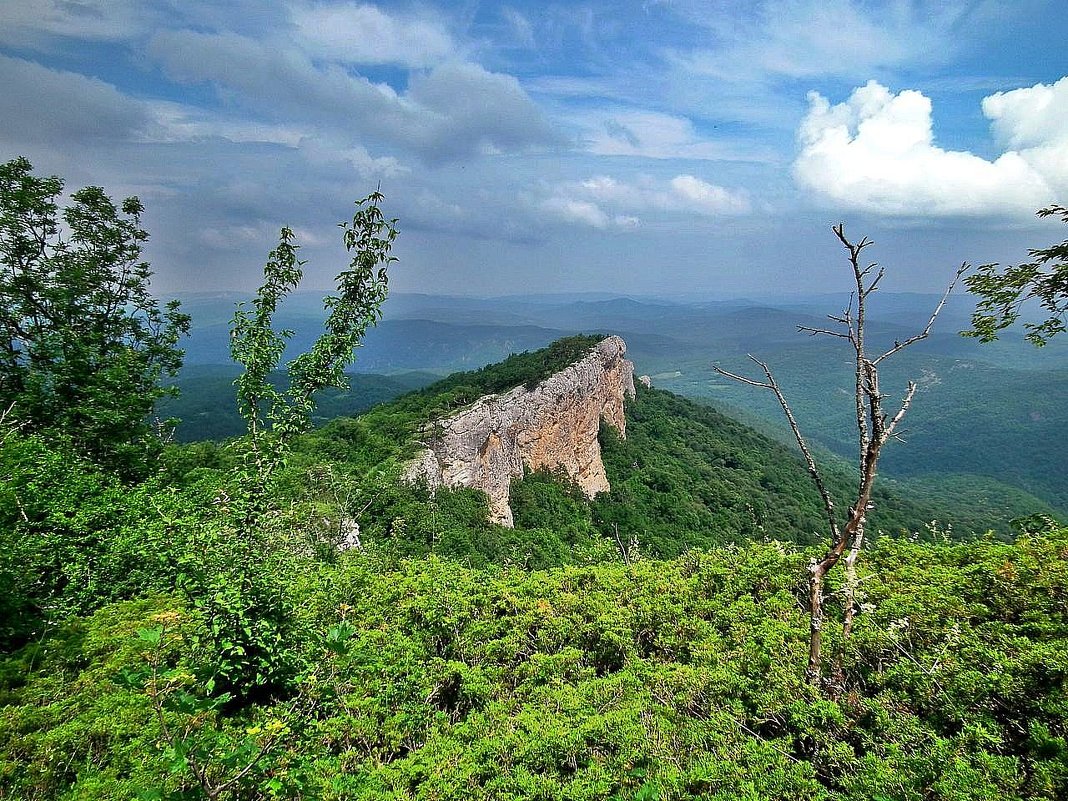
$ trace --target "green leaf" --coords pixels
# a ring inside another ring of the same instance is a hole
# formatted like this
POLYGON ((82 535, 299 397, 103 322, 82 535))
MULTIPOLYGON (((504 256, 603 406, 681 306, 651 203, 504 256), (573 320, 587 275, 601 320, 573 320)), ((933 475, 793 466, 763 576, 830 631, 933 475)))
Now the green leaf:
POLYGON ((153 646, 158 646, 162 639, 163 631, 163 627, 155 627, 151 628, 143 628, 137 630, 136 635, 139 640, 153 646))

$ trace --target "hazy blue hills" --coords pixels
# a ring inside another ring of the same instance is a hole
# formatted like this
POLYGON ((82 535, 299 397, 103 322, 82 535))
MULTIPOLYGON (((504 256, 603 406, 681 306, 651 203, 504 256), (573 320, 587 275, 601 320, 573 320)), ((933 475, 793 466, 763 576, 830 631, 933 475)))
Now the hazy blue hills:
MULTIPOLYGON (((178 419, 174 438, 179 442, 228 439, 245 433, 246 425, 238 410, 233 382, 240 372, 238 365, 193 365, 184 369, 179 382, 181 393, 177 398, 163 398, 157 409, 161 419, 178 419)), ((437 376, 424 372, 411 372, 386 376, 373 374, 350 375, 350 387, 346 390, 329 390, 319 393, 313 419, 318 425, 338 417, 358 414, 378 404, 430 383, 437 376)), ((285 375, 278 373, 271 377, 276 386, 284 383, 285 375)))

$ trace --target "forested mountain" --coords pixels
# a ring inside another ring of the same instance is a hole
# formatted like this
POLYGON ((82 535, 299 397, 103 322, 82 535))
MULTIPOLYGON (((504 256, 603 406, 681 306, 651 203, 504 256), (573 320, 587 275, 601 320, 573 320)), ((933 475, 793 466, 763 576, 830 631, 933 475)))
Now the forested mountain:
MULTIPOLYGON (((1068 671, 1068 533, 1045 517, 1022 521, 1013 543, 922 524, 947 512, 887 481, 876 499, 872 525, 884 531, 861 557, 862 607, 851 637, 843 639, 832 610, 825 639, 835 678, 824 691, 803 677, 809 625, 803 602, 805 564, 826 546, 820 503, 794 450, 707 407, 643 385, 628 406, 626 440, 602 430, 603 455, 612 490, 591 500, 557 477, 534 473, 513 486, 514 529, 488 524, 486 496, 470 489, 429 489, 396 480, 429 424, 489 393, 539 381, 582 354, 597 338, 574 338, 475 372, 457 374, 353 418, 336 419, 295 441, 280 470, 248 500, 238 476, 249 467, 241 443, 172 445, 155 475, 132 484, 75 456, 60 443, 8 431, 0 443, 4 482, 0 483, 0 798, 635 799, 1061 798, 1068 789, 1065 679, 1068 671)), ((828 481, 846 499, 854 481, 845 467, 830 467, 828 481)))
MULTIPOLYGON (((797 325, 817 326, 849 303, 846 295, 718 301, 544 296, 481 299, 400 294, 391 299, 381 327, 369 332, 355 364, 360 373, 380 373, 405 382, 422 380, 410 371, 441 375, 501 359, 511 353, 541 347, 565 333, 596 331, 623 335, 638 373, 651 375, 655 386, 707 403, 792 446, 775 397, 722 379, 712 368, 747 369, 749 352, 773 365, 809 440, 849 460, 854 455, 851 356, 832 342, 798 334, 797 325)), ((1060 446, 1060 433, 1068 427, 1068 344, 1055 339, 1041 350, 1009 337, 984 346, 957 334, 969 325, 970 304, 952 296, 930 339, 915 347, 907 361, 889 365, 883 380, 890 393, 902 394, 907 380, 916 379, 920 386, 903 434, 908 446, 887 448, 882 474, 911 486, 908 493, 978 510, 969 528, 1003 524, 1026 511, 1052 511, 1068 517, 1068 452, 1060 446)), ((202 360, 228 361, 226 325, 234 298, 195 296, 185 301, 194 321, 187 368, 178 385, 190 387, 184 398, 166 401, 160 411, 184 420, 178 436, 186 441, 237 435, 241 430, 230 381, 220 366, 217 381, 207 381, 202 360)), ((869 317, 869 334, 876 343, 888 343, 921 329, 938 298, 925 295, 880 293, 869 317)), ((369 400, 384 399, 391 382, 373 377, 357 379, 350 394, 326 396, 319 419, 362 411, 369 400), (364 380, 377 388, 363 393, 364 380)), ((290 347, 295 350, 321 327, 321 301, 297 293, 295 306, 279 322, 298 331, 290 347)))
MULTIPOLYGON (((805 543, 821 541, 825 521, 820 500, 794 446, 777 441, 709 407, 639 384, 637 400, 627 403, 628 438, 622 441, 609 430, 603 433, 606 470, 614 491, 591 504, 574 497, 567 504, 564 490, 533 475, 516 492, 519 527, 540 528, 546 541, 556 541, 560 532, 582 530, 602 538, 614 523, 628 540, 632 537, 659 556, 673 556, 689 548, 754 538, 770 537, 805 543)), ((404 453, 431 416, 444 414, 484 393, 508 390, 547 368, 530 366, 540 358, 537 353, 469 373, 455 374, 393 404, 385 404, 357 419, 337 419, 304 440, 298 450, 326 454, 336 464, 350 464, 356 472, 373 470, 404 453)), ((873 531, 922 533, 933 521, 965 537, 993 530, 1003 536, 1011 534, 1011 519, 1038 513, 1053 514, 1051 506, 1024 492, 971 482, 952 493, 942 492, 942 482, 911 481, 881 483, 871 517, 873 531)), ((395 378, 357 375, 351 393, 327 395, 319 415, 335 404, 358 403, 372 392, 387 393, 403 385, 402 380, 425 380, 423 373, 395 378)), ((853 479, 847 461, 825 451, 839 505, 848 499, 853 479)), ((453 545, 451 536, 437 534, 437 549, 452 557, 473 557, 468 545, 453 545)), ((393 512, 375 507, 370 530, 386 532, 393 512)), ((886 452, 904 451, 907 460, 916 444, 896 443, 886 452)), ((526 553, 514 555, 521 564, 533 558, 526 553)), ((230 416, 235 427, 240 420, 235 409, 230 416)), ((203 404, 207 391, 194 394, 203 404)), ((566 359, 551 362, 558 368, 566 359)))
MULTIPOLYGON (((175 420, 174 437, 180 442, 211 440, 221 441, 241 435, 246 429, 246 424, 239 411, 234 392, 234 381, 241 372, 239 367, 233 364, 205 365, 185 367, 179 379, 180 395, 161 399, 155 411, 162 420, 175 420)), ((338 417, 355 415, 374 406, 432 382, 438 377, 432 373, 412 372, 387 375, 359 373, 350 375, 348 389, 328 389, 318 394, 314 421, 320 425, 338 417)), ((281 388, 287 381, 283 370, 271 376, 271 384, 281 388)))

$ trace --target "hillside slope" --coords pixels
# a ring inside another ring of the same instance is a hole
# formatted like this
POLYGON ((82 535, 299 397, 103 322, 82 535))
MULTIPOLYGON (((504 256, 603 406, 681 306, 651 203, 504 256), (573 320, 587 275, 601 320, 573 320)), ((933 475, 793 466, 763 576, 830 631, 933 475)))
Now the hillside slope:
MULTIPOLYGON (((715 406, 792 445, 772 395, 724 381, 711 370, 713 362, 732 370, 746 370, 750 352, 773 366, 813 446, 821 445, 848 459, 854 454, 850 360, 835 342, 798 335, 797 324, 823 326, 826 312, 840 311, 849 301, 845 295, 707 301, 560 296, 483 298, 417 296, 400 294, 391 297, 382 326, 370 332, 355 369, 386 374, 419 369, 437 375, 504 358, 508 353, 542 347, 565 332, 598 331, 622 335, 639 373, 652 375, 656 386, 715 406)), ((929 340, 912 349, 900 365, 888 364, 883 384, 897 396, 910 378, 920 379, 921 387, 905 424, 906 448, 896 443, 885 451, 882 473, 914 487, 919 496, 946 497, 960 507, 977 498, 984 514, 971 517, 974 528, 991 513, 1001 529, 1011 518, 1033 511, 1053 511, 1068 520, 1068 451, 1059 444, 1068 420, 1068 342, 1054 341, 1039 351, 1011 333, 986 346, 956 334, 968 325, 971 306, 964 296, 951 298, 929 340)), ((869 310, 869 332, 874 342, 891 342, 922 329, 937 298, 880 291, 879 302, 869 310)), ((186 363, 228 361, 227 321, 232 314, 233 298, 189 299, 195 322, 186 363)), ((279 323, 297 330, 295 348, 321 328, 321 298, 306 295, 293 297, 295 305, 279 323)), ((232 390, 226 382, 215 385, 217 404, 232 404, 232 390)), ((199 439, 190 416, 182 434, 199 439)), ((334 407, 339 413, 353 413, 358 406, 334 407)), ((203 437, 216 434, 201 427, 203 437)))
MULTIPOLYGON (((432 552, 482 563, 506 561, 531 567, 601 558, 606 548, 615 553, 632 543, 651 556, 668 556, 721 543, 770 538, 801 543, 825 541, 825 511, 795 447, 782 444, 710 408, 660 390, 639 386, 636 398, 625 403, 627 438, 623 441, 610 426, 602 426, 600 441, 610 490, 590 500, 562 477, 530 472, 512 485, 509 501, 514 514, 514 532, 489 524, 485 496, 471 489, 433 491, 400 483, 388 492, 360 491, 369 503, 359 519, 365 540, 411 556, 432 552)), ((329 459, 360 485, 362 476, 400 475, 417 452, 426 425, 466 407, 486 393, 505 391, 558 370, 597 342, 596 337, 563 339, 548 350, 522 354, 473 373, 458 374, 354 418, 333 421, 305 439, 293 469, 300 470, 320 459, 329 459)), ((870 523, 872 531, 926 533, 932 520, 962 536, 986 531, 989 525, 950 497, 913 498, 892 481, 878 483, 870 523)), ((849 466, 828 456, 827 481, 842 508, 849 502, 853 483, 849 466)), ((1007 535, 1008 527, 994 526, 1007 535)))

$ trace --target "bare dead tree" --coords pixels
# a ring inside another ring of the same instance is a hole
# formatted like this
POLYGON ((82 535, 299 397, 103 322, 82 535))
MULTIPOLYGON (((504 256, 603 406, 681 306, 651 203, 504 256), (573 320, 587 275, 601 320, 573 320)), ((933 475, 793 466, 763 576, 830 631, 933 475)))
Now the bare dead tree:
POLYGON ((15 401, 13 401, 5 408, 0 408, 0 445, 3 445, 7 438, 24 426, 26 422, 15 422, 12 415, 15 405, 15 401))
POLYGON ((848 252, 856 287, 843 314, 827 316, 838 327, 822 328, 798 326, 798 330, 814 336, 828 336, 847 340, 855 353, 855 410, 859 450, 857 495, 841 526, 835 505, 786 398, 768 365, 750 355, 750 359, 763 371, 763 379, 753 379, 715 367, 720 375, 745 384, 772 391, 781 406, 824 505, 830 536, 830 545, 822 558, 813 558, 808 565, 809 581, 810 638, 806 681, 818 686, 822 679, 822 632, 824 624, 824 578, 841 560, 845 563, 843 636, 848 637, 852 630, 856 608, 857 575, 855 566, 864 541, 866 516, 870 509, 879 456, 884 445, 897 435, 897 428, 909 409, 916 391, 916 383, 910 381, 896 411, 892 416, 884 410, 884 401, 889 397, 880 390, 878 369, 881 364, 911 345, 927 338, 956 283, 970 266, 963 263, 949 284, 922 331, 893 345, 873 358, 868 355, 865 337, 867 301, 885 275, 876 263, 861 266, 862 251, 874 243, 865 237, 855 244, 845 237, 843 225, 833 226, 834 233, 848 252))

